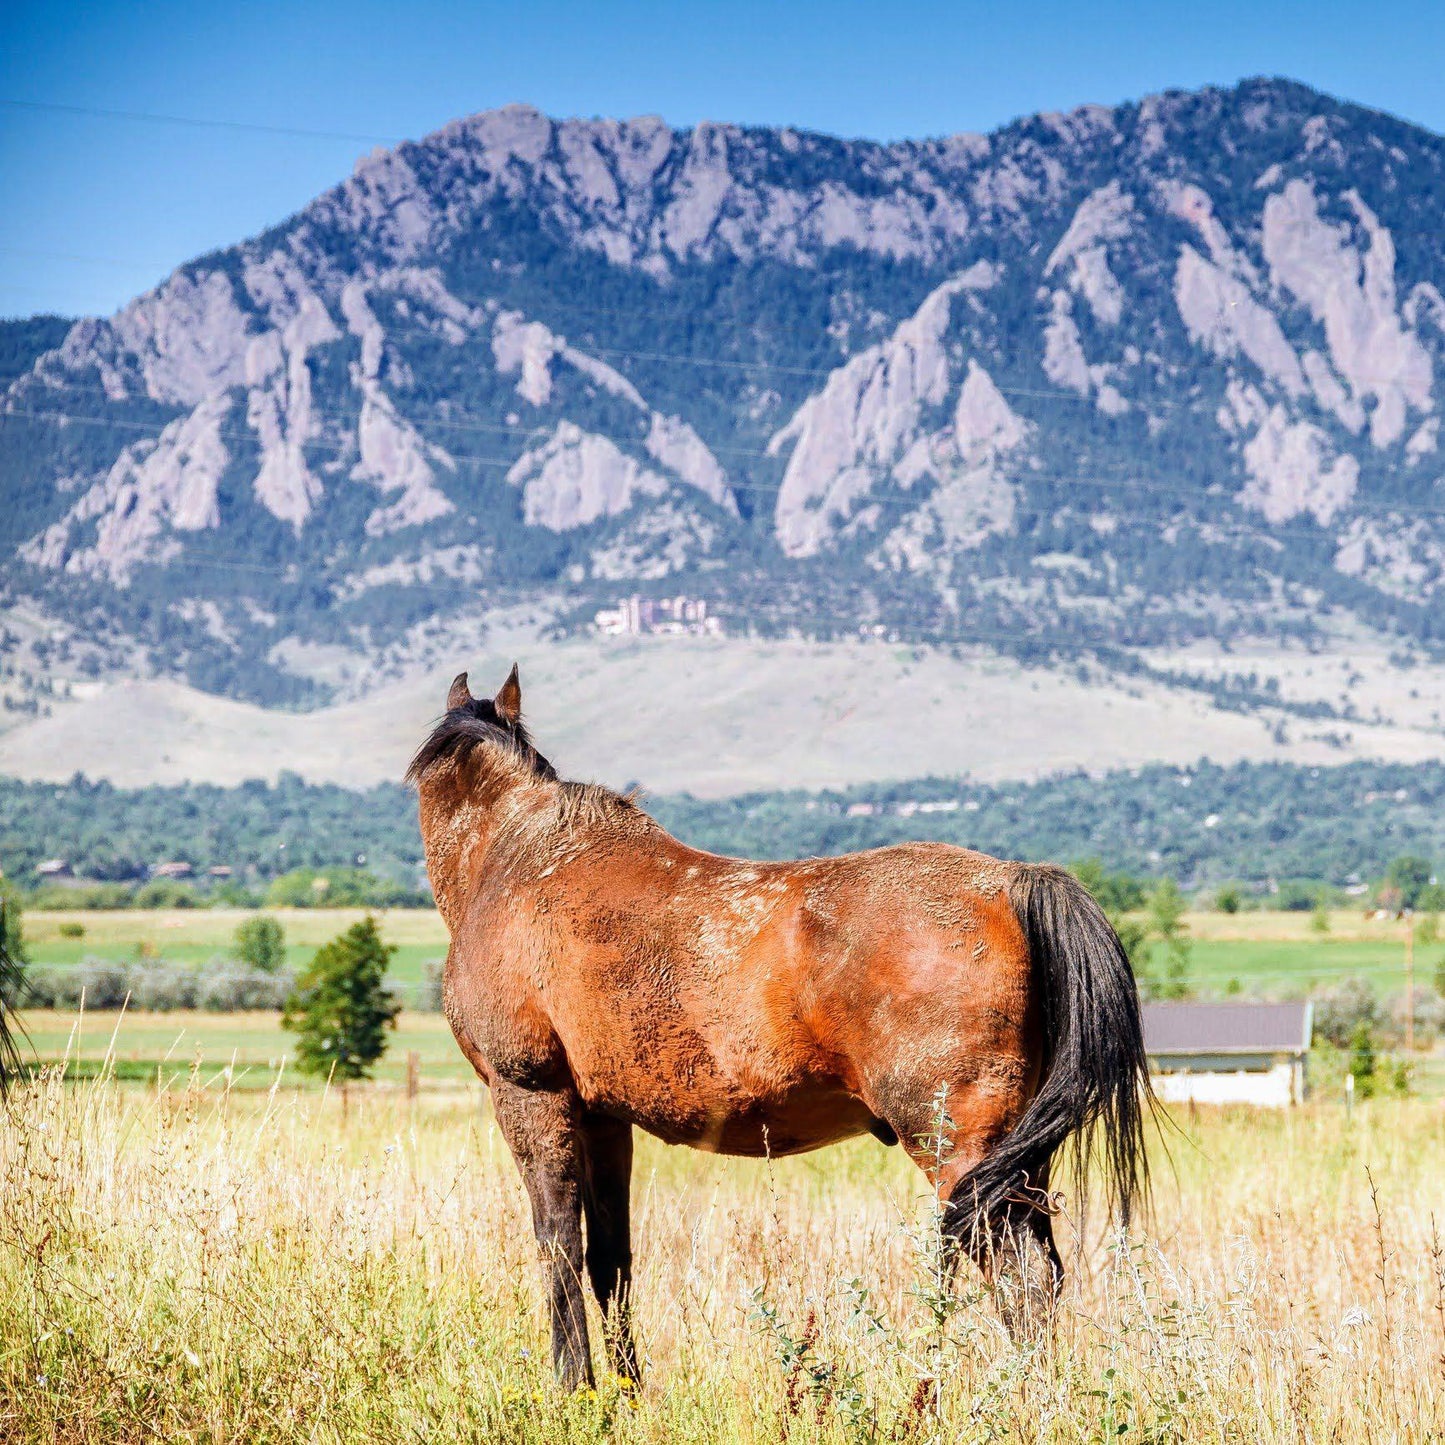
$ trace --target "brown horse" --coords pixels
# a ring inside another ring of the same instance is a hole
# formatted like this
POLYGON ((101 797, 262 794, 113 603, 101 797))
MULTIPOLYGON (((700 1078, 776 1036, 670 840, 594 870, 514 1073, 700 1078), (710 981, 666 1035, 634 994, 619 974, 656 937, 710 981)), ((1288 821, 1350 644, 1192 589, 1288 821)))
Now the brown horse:
POLYGON ((1103 1134, 1104 1175, 1123 1216, 1146 1183, 1142 1135, 1148 1087, 1135 982, 1116 934, 1085 889, 1061 869, 1004 862, 948 845, 916 844, 791 863, 747 863, 682 845, 628 799, 597 786, 561 781, 524 731, 516 667, 493 701, 473 699, 464 673, 451 685, 446 712, 411 762, 430 880, 451 937, 443 1005, 461 1049, 490 1089, 496 1117, 528 1188, 536 1234, 550 1263, 553 1357, 565 1384, 592 1380, 581 1277, 584 1265, 608 1323, 612 1367, 633 1378, 638 1367, 627 1314, 631 1266, 629 1199, 634 1124, 668 1142, 753 1158, 806 1151, 865 1132, 910 1151, 944 1201, 946 1234, 993 1278, 1004 1319, 1016 1335, 1049 1311, 1062 1278, 1047 1196, 1050 1160, 1068 1136, 1103 1134))

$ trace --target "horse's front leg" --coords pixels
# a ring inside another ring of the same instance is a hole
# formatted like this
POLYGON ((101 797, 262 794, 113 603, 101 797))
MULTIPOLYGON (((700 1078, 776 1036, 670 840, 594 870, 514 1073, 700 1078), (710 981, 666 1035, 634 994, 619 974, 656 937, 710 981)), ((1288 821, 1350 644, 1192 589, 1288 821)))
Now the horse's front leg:
POLYGON ((553 1364, 566 1389, 593 1383, 582 1281, 584 1263, 581 1213, 586 1171, 581 1102, 570 1085, 552 1090, 525 1089, 500 1081, 492 1089, 493 1102, 498 1124, 517 1162, 530 1199, 535 1232, 549 1276, 553 1364))
POLYGON ((630 1302, 632 1259, 630 1236, 630 1181, 633 1152, 632 1125, 609 1117, 589 1114, 585 1124, 586 1180, 583 1199, 586 1225, 586 1261, 592 1285, 607 1324, 607 1346, 614 1372, 631 1382, 640 1379, 638 1356, 632 1333, 630 1302))

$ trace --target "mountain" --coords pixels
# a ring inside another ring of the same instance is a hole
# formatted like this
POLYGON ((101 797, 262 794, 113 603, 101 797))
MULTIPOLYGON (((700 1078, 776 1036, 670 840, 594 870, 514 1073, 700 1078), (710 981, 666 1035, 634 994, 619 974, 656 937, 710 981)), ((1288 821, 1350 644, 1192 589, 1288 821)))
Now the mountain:
POLYGON ((456 122, 421 141, 365 156, 350 178, 266 234, 191 262, 107 320, 7 322, 0 330, 0 603, 9 609, 0 647, 18 648, 28 617, 30 658, 169 677, 253 702, 310 704, 329 695, 325 657, 401 655, 441 619, 528 603, 566 633, 624 593, 701 597, 728 632, 987 644, 1025 659, 1090 652, 1113 666, 1142 667, 1139 650, 1203 640, 1303 639, 1360 627, 1418 655, 1445 641, 1440 368, 1445 340, 1445 139, 1289 82, 1259 81, 1021 120, 993 134, 891 144, 714 124, 676 132, 657 119, 555 121, 519 105, 456 122))

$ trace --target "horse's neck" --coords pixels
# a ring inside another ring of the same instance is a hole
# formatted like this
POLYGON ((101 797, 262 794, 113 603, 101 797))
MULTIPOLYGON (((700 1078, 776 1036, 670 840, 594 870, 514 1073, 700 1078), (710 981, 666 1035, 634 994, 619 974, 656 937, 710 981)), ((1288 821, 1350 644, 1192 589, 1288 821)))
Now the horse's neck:
POLYGON ((536 780, 520 778, 507 769, 490 766, 478 751, 466 762, 422 783, 420 790, 420 822, 427 868, 438 909, 453 934, 460 921, 470 883, 499 830, 521 802, 524 795, 537 787, 536 780))

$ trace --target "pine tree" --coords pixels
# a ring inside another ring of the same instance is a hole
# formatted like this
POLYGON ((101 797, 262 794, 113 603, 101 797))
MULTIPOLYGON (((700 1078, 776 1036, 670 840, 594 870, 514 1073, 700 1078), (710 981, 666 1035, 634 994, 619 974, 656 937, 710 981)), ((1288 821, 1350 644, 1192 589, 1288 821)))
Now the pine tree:
POLYGON ((333 1076, 343 1081, 367 1077, 386 1049, 385 1028, 394 1027, 401 1005, 385 986, 385 976, 394 947, 382 943, 375 920, 368 916, 322 947, 286 1001, 282 1025, 297 1034, 297 1063, 303 1072, 333 1076))

